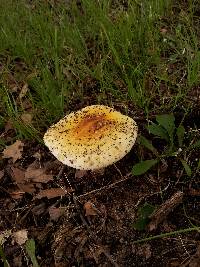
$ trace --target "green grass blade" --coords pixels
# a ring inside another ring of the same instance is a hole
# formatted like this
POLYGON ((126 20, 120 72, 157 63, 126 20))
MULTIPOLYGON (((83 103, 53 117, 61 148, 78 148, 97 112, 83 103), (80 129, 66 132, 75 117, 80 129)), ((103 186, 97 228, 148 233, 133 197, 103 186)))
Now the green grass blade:
POLYGON ((30 258, 32 262, 33 266, 34 267, 39 267, 36 257, 35 252, 35 243, 34 239, 30 239, 26 241, 25 245, 26 251, 30 258))
POLYGON ((174 235, 178 235, 183 233, 187 233, 193 231, 200 231, 200 227, 191 227, 193 228, 188 228, 175 231, 161 234, 159 235, 152 236, 138 240, 134 241, 133 244, 137 244, 146 242, 161 238, 169 237, 174 235))

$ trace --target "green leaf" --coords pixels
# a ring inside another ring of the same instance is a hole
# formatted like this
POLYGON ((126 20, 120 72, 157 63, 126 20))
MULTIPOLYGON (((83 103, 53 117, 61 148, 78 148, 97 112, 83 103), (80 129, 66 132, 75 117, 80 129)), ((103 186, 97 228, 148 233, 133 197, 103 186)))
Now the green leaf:
POLYGON ((39 267, 36 256, 35 255, 35 243, 34 239, 30 239, 26 241, 25 246, 27 254, 28 254, 31 259, 33 266, 34 267, 39 267))
POLYGON ((182 148, 183 142, 185 131, 185 129, 183 125, 179 125, 179 126, 176 131, 176 134, 178 138, 178 142, 180 148, 181 146, 182 148))
POLYGON ((138 163, 133 166, 132 171, 133 175, 140 175, 145 173, 152 167, 156 164, 157 164, 159 160, 157 159, 151 159, 153 160, 148 160, 142 161, 138 163))
POLYGON ((138 218, 134 224, 133 223, 133 227, 137 230, 141 231, 145 229, 146 226, 149 222, 149 217, 153 212, 155 209, 155 207, 153 205, 146 203, 141 207, 139 208, 138 213, 138 218))
POLYGON ((156 149, 152 144, 152 142, 147 139, 143 136, 140 136, 139 141, 141 145, 142 145, 151 151, 155 154, 157 155, 158 154, 156 149))
POLYGON ((167 141, 168 143, 170 138, 166 130, 161 126, 154 123, 151 123, 153 124, 147 126, 148 131, 152 134, 157 136, 167 141))
POLYGON ((159 124, 160 125, 167 131, 170 137, 171 138, 172 138, 175 128, 175 118, 173 114, 165 114, 163 115, 158 115, 157 114, 156 119, 159 124))
POLYGON ((182 159, 180 159, 181 162, 188 176, 191 177, 192 173, 192 171, 190 167, 186 161, 182 159))

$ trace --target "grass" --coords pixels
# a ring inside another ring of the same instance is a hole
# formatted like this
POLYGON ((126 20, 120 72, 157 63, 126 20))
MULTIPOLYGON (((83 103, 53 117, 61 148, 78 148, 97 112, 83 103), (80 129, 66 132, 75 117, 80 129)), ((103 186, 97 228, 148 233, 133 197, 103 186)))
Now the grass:
POLYGON ((9 118, 18 125, 17 131, 21 137, 25 137, 40 136, 44 129, 64 115, 69 110, 73 110, 73 99, 78 99, 83 102, 88 90, 84 82, 88 78, 95 81, 94 96, 91 104, 98 103, 112 105, 116 102, 133 103, 136 112, 140 110, 147 116, 153 112, 174 111, 181 103, 185 108, 189 105, 185 100, 186 96, 191 88, 199 84, 199 59, 197 26, 195 20, 195 11, 199 7, 194 5, 193 1, 189 1, 187 9, 182 11, 177 19, 176 15, 173 1, 129 1, 123 6, 117 1, 94 1, 84 0, 81 6, 72 1, 67 4, 63 1, 55 5, 53 1, 35 1, 33 5, 24 0, 16 3, 10 0, 0 2, 0 21, 1 25, 0 40, 0 56, 2 61, 0 86, 1 102, 1 124, 9 118), (34 119, 33 126, 22 127, 19 117, 25 111, 23 100, 29 101, 34 119), (17 96, 24 84, 27 84, 29 89, 22 101, 18 101, 17 96))

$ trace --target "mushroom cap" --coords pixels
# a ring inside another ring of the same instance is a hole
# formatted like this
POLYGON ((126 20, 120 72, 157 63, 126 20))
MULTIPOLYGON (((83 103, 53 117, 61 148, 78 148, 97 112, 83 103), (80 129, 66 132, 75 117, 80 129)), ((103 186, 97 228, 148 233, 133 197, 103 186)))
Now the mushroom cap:
POLYGON ((57 123, 48 129, 44 136, 44 142, 56 158, 64 164, 80 170, 93 170, 102 168, 112 164, 124 157, 131 149, 135 142, 137 135, 138 128, 135 121, 131 118, 120 113, 112 108, 102 105, 91 105, 93 106, 88 106, 76 112, 73 112, 66 116, 57 123))

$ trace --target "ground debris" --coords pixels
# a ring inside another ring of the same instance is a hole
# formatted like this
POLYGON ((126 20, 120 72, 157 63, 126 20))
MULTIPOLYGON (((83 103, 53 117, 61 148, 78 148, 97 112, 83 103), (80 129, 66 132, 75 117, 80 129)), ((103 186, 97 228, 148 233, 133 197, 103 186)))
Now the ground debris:
POLYGON ((21 229, 23 230, 20 230, 16 232, 13 233, 12 236, 15 241, 18 245, 22 245, 25 244, 25 243, 28 239, 28 233, 26 229, 21 229))
MULTIPOLYGON (((12 178, 16 183, 18 187, 21 191, 19 192, 23 193, 21 192, 33 193, 35 190, 34 185, 31 183, 27 183, 25 177, 25 171, 26 170, 22 169, 12 166, 11 169, 11 174, 12 178)), ((20 191, 15 191, 18 192, 20 191)), ((13 191, 12 193, 14 193, 13 191)))
POLYGON ((89 201, 84 204, 85 216, 94 216, 98 214, 97 210, 92 202, 89 201))
POLYGON ((16 142, 11 145, 6 147, 3 151, 3 158, 12 158, 14 164, 19 158, 20 160, 22 157, 22 155, 24 143, 19 140, 16 141, 16 142))
POLYGON ((35 199, 40 199, 44 197, 47 197, 48 199, 64 196, 67 194, 72 192, 73 190, 70 188, 65 189, 59 188, 53 188, 49 189, 41 190, 35 197, 35 199))
POLYGON ((48 182, 53 180, 53 175, 51 174, 46 174, 46 170, 45 168, 41 168, 35 164, 37 163, 35 162, 33 162, 33 163, 29 165, 25 172, 25 178, 27 182, 40 183, 48 183, 48 182))
POLYGON ((28 91, 28 85, 26 82, 22 87, 20 92, 19 94, 19 98, 21 101, 23 97, 24 98, 28 91))
POLYGON ((60 208, 57 208, 53 206, 51 206, 50 208, 49 206, 48 212, 49 210, 50 219, 54 221, 57 221, 64 213, 64 209, 60 208))
POLYGON ((4 170, 0 170, 0 181, 4 176, 4 172, 5 174, 4 170))
POLYGON ((169 213, 178 205, 182 202, 183 196, 183 192, 179 191, 172 195, 172 197, 165 202, 149 216, 150 222, 148 225, 149 232, 150 231, 152 231, 156 229, 160 223, 164 221, 169 213))
POLYGON ((33 115, 30 113, 23 113, 21 116, 21 120, 26 124, 31 124, 32 122, 33 115))
POLYGON ((200 265, 200 245, 198 245, 197 250, 195 254, 195 256, 194 254, 190 260, 189 265, 189 267, 199 267, 200 265))
POLYGON ((75 174, 75 178, 78 179, 80 179, 87 175, 88 171, 86 170, 76 170, 75 174))

